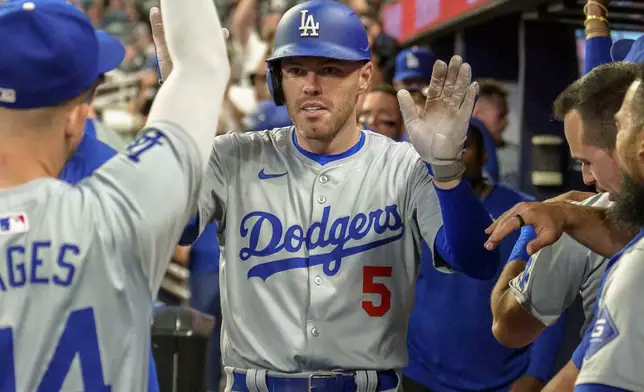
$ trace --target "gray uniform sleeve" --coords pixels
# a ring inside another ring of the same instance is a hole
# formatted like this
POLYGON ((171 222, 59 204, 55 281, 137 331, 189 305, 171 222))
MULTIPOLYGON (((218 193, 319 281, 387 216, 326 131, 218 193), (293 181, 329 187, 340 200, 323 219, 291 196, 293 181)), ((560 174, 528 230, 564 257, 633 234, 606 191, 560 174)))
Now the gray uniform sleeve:
POLYGON ((588 384, 600 384, 632 391, 644 391, 644 373, 642 369, 642 354, 644 350, 644 320, 641 316, 644 312, 644 287, 642 283, 644 279, 644 246, 640 240, 639 245, 626 252, 608 273, 599 306, 598 314, 595 320, 581 370, 577 380, 577 385, 588 384))
POLYGON ((409 183, 410 187, 407 216, 407 222, 413 222, 417 226, 413 229, 416 234, 416 241, 419 246, 423 239, 432 251, 432 258, 435 268, 440 271, 446 273, 452 273, 455 271, 444 263, 437 265, 437 260, 434 243, 437 234, 443 223, 439 201, 430 175, 425 164, 419 157, 415 162, 410 175, 409 183))
POLYGON ((213 148, 205 174, 198 202, 199 231, 199 235, 203 232, 207 224, 215 222, 220 232, 224 230, 226 225, 225 219, 228 202, 228 196, 231 177, 238 173, 238 164, 240 153, 240 146, 239 135, 235 133, 229 133, 223 135, 217 136, 214 141, 213 148))
POLYGON ((526 266, 525 270, 510 282, 510 289, 517 300, 523 307, 546 326, 554 324, 558 318, 574 301, 586 277, 589 261, 592 254, 588 249, 582 246, 565 234, 554 244, 542 249, 531 257, 526 266))
POLYGON ((77 187, 84 204, 90 207, 87 212, 92 214, 98 231, 97 235, 101 241, 106 253, 114 255, 113 264, 123 266, 122 272, 129 276, 141 271, 147 281, 151 296, 155 297, 172 254, 185 225, 196 209, 196 199, 202 176, 201 159, 196 144, 189 135, 172 124, 164 122, 157 122, 144 129, 125 151, 109 161, 95 172, 93 176, 81 182, 77 187))

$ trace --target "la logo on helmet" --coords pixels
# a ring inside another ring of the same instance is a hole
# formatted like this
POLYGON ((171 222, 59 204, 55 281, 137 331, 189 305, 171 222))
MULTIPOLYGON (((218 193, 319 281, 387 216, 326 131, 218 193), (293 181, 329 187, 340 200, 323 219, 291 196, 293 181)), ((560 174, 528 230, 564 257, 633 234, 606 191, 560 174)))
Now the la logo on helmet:
POLYGON ((419 61, 417 57, 413 54, 411 53, 407 53, 406 58, 407 67, 411 69, 415 69, 419 67, 419 61))
POLYGON ((312 14, 308 14, 308 10, 301 10, 301 23, 299 29, 301 32, 300 36, 305 37, 315 37, 319 36, 319 22, 316 22, 312 14))

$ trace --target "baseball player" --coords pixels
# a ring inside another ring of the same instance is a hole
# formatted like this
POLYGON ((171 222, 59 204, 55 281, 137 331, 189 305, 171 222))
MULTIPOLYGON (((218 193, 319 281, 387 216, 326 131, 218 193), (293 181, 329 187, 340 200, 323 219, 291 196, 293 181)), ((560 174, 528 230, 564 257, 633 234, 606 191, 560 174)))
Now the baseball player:
MULTIPOLYGON (((539 338, 532 347, 513 349, 505 348, 497 342, 491 332, 492 316, 489 305, 490 294, 501 268, 495 278, 485 281, 475 280, 461 274, 444 275, 431 268, 431 252, 423 243, 422 262, 414 293, 414 307, 411 314, 408 332, 409 365, 404 371, 403 387, 405 392, 421 392, 428 391, 447 392, 451 391, 518 390, 525 392, 540 390, 551 376, 554 360, 564 333, 564 323, 558 322, 539 338), (436 301, 443 293, 450 293, 440 301, 436 301)), ((466 164, 465 177, 492 217, 497 217, 520 201, 534 199, 503 185, 493 184, 483 177, 483 165, 486 155, 482 131, 471 124, 465 144, 464 160, 466 164)), ((507 237, 501 247, 501 260, 507 260, 518 234, 513 237, 507 237)))
MULTIPOLYGON (((494 317, 494 332, 498 340, 509 347, 522 347, 533 341, 547 327, 555 322, 566 309, 571 306, 577 295, 581 295, 586 319, 582 332, 586 330, 593 317, 599 283, 607 262, 606 258, 589 250, 566 234, 551 246, 545 247, 530 257, 526 251, 526 245, 536 237, 534 231, 529 225, 522 229, 520 239, 516 244, 508 264, 497 283, 492 296, 492 306, 494 317)), ((587 185, 595 185, 601 193, 594 195, 579 192, 571 195, 584 206, 609 207, 619 194, 620 180, 619 168, 614 155, 616 127, 611 121, 618 109, 628 87, 638 76, 638 66, 633 64, 611 63, 597 67, 563 91, 554 103, 556 117, 564 122, 565 133, 573 157, 583 163, 583 177, 587 185)), ((560 389, 571 389, 581 363, 581 356, 574 355, 572 360, 553 382, 560 389)), ((570 193, 552 200, 550 204, 561 199, 569 199, 570 193)))
MULTIPOLYGON (((96 133, 96 129, 92 120, 88 117, 85 121, 85 128, 72 156, 67 161, 59 175, 58 178, 71 184, 75 184, 87 177, 91 176, 93 172, 117 154, 115 150, 98 139, 96 133)), ((104 71, 107 72, 117 67, 122 61, 125 55, 125 48, 118 39, 103 31, 96 31, 96 38, 110 50, 105 51, 108 55, 104 57, 104 71)), ((159 390, 154 359, 151 351, 150 355, 148 392, 154 392, 159 390)), ((100 75, 98 84, 102 81, 103 75, 100 75)))
POLYGON ((60 0, 21 0, 0 4, 0 36, 13 37, 3 41, 0 68, 0 243, 4 261, 0 266, 0 391, 144 391, 147 387, 152 303, 176 242, 194 208, 229 73, 224 40, 213 3, 208 0, 194 0, 189 4, 163 0, 162 6, 168 15, 168 46, 176 61, 176 71, 159 93, 147 127, 125 153, 110 160, 90 177, 73 186, 56 179, 82 133, 96 81, 109 67, 110 48, 98 39, 89 19, 70 3, 60 0), (199 108, 199 103, 177 97, 200 95, 220 91, 210 97, 216 108, 199 108), (203 43, 210 51, 200 50, 203 43))
POLYGON ((644 200, 644 194, 642 152, 644 122, 642 118, 641 108, 644 104, 644 90, 641 77, 630 86, 620 110, 615 116, 618 128, 616 150, 622 174, 622 193, 615 203, 613 216, 617 221, 640 230, 639 234, 620 252, 609 260, 601 285, 594 322, 588 339, 581 371, 577 379, 575 391, 635 391, 644 390, 644 376, 641 365, 644 358, 644 330, 642 326, 641 314, 644 310, 641 283, 644 278, 644 211, 642 207, 644 200))
POLYGON ((422 240, 434 251, 434 266, 445 272, 459 271, 477 279, 489 279, 498 271, 498 256, 485 255, 483 225, 491 219, 462 176, 464 169, 461 155, 477 88, 471 81, 471 68, 458 57, 435 65, 424 113, 419 114, 409 92, 399 91, 399 102, 411 143, 401 143, 358 128, 356 114, 357 97, 368 90, 373 69, 367 35, 357 15, 348 7, 335 1, 315 0, 296 5, 285 13, 277 28, 273 54, 268 60, 272 95, 277 105, 286 105, 295 126, 270 131, 223 135, 216 138, 199 205, 198 222, 201 229, 212 221, 218 223, 225 261, 220 270, 223 323, 222 351, 229 391, 337 390, 342 384, 347 391, 395 391, 399 385, 398 371, 407 363, 405 335, 415 269, 422 240), (428 175, 428 164, 436 176, 428 175))

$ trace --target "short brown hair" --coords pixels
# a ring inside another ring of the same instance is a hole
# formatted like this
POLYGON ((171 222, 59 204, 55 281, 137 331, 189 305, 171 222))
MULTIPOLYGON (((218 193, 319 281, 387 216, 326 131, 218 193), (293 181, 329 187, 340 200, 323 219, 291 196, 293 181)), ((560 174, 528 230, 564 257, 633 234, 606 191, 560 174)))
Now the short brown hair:
POLYGON ((642 66, 636 64, 621 62, 614 62, 596 66, 588 73, 567 87, 556 99, 554 103, 554 117, 561 122, 573 110, 577 110, 584 124, 582 139, 583 143, 611 151, 615 148, 616 134, 617 130, 614 117, 621 106, 626 92, 631 84, 641 73, 642 66))
POLYGON ((508 91, 499 81, 492 79, 483 79, 478 81, 479 87, 479 97, 492 97, 496 96, 500 98, 505 102, 508 97, 508 91))
POLYGON ((392 96, 396 98, 397 98, 397 92, 394 88, 394 87, 388 84, 379 84, 374 86, 373 86, 369 92, 381 92, 392 96))

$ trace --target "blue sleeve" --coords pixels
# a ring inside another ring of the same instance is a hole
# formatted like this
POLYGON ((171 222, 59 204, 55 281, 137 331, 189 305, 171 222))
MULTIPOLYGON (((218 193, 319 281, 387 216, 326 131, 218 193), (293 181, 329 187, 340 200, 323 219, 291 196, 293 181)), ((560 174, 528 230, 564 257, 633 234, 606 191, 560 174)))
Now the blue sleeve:
POLYGON ((476 279, 485 280, 493 278, 498 271, 500 258, 498 250, 490 252, 484 248, 487 237, 484 230, 492 223, 489 214, 473 192, 467 180, 462 180, 454 189, 444 190, 435 187, 440 204, 443 221, 443 225, 439 230, 435 239, 435 248, 439 256, 454 269, 476 279))
POLYGON ((198 216, 191 219, 188 223, 179 241, 179 246, 185 246, 192 245, 196 241, 199 236, 199 220, 198 216))
POLYGON ((530 349, 530 363, 527 372, 527 374, 540 380, 546 384, 553 375, 553 370, 556 358, 565 335, 566 321, 566 312, 559 317, 556 323, 545 329, 541 335, 535 340, 530 349))
POLYGON ((209 273, 212 272, 218 272, 219 266, 220 249, 218 244, 217 231, 217 227, 215 223, 211 223, 206 226, 202 234, 194 243, 191 249, 190 254, 189 268, 192 275, 209 273))
POLYGON ((513 248, 509 258, 507 261, 521 260, 527 262, 531 256, 528 255, 526 247, 529 242, 536 238, 536 233, 531 226, 526 226, 521 229, 520 235, 513 248))
POLYGON ((601 384, 581 384, 574 387, 574 392, 629 392, 628 390, 601 384))
POLYGON ((585 49, 586 51, 584 67, 584 74, 588 73, 595 67, 599 65, 612 62, 612 60, 610 52, 612 44, 612 39, 609 37, 596 37, 585 40, 585 49))
POLYGON ((148 378, 149 376, 148 385, 148 392, 159 392, 159 389, 157 373, 156 369, 155 360, 153 355, 152 348, 151 349, 150 353, 149 366, 149 371, 148 378))
POLYGON ((581 369, 584 357, 589 344, 589 341, 592 328, 594 324, 594 318, 593 321, 588 328, 584 335, 582 341, 575 350, 572 355, 572 360, 577 369, 581 369))

